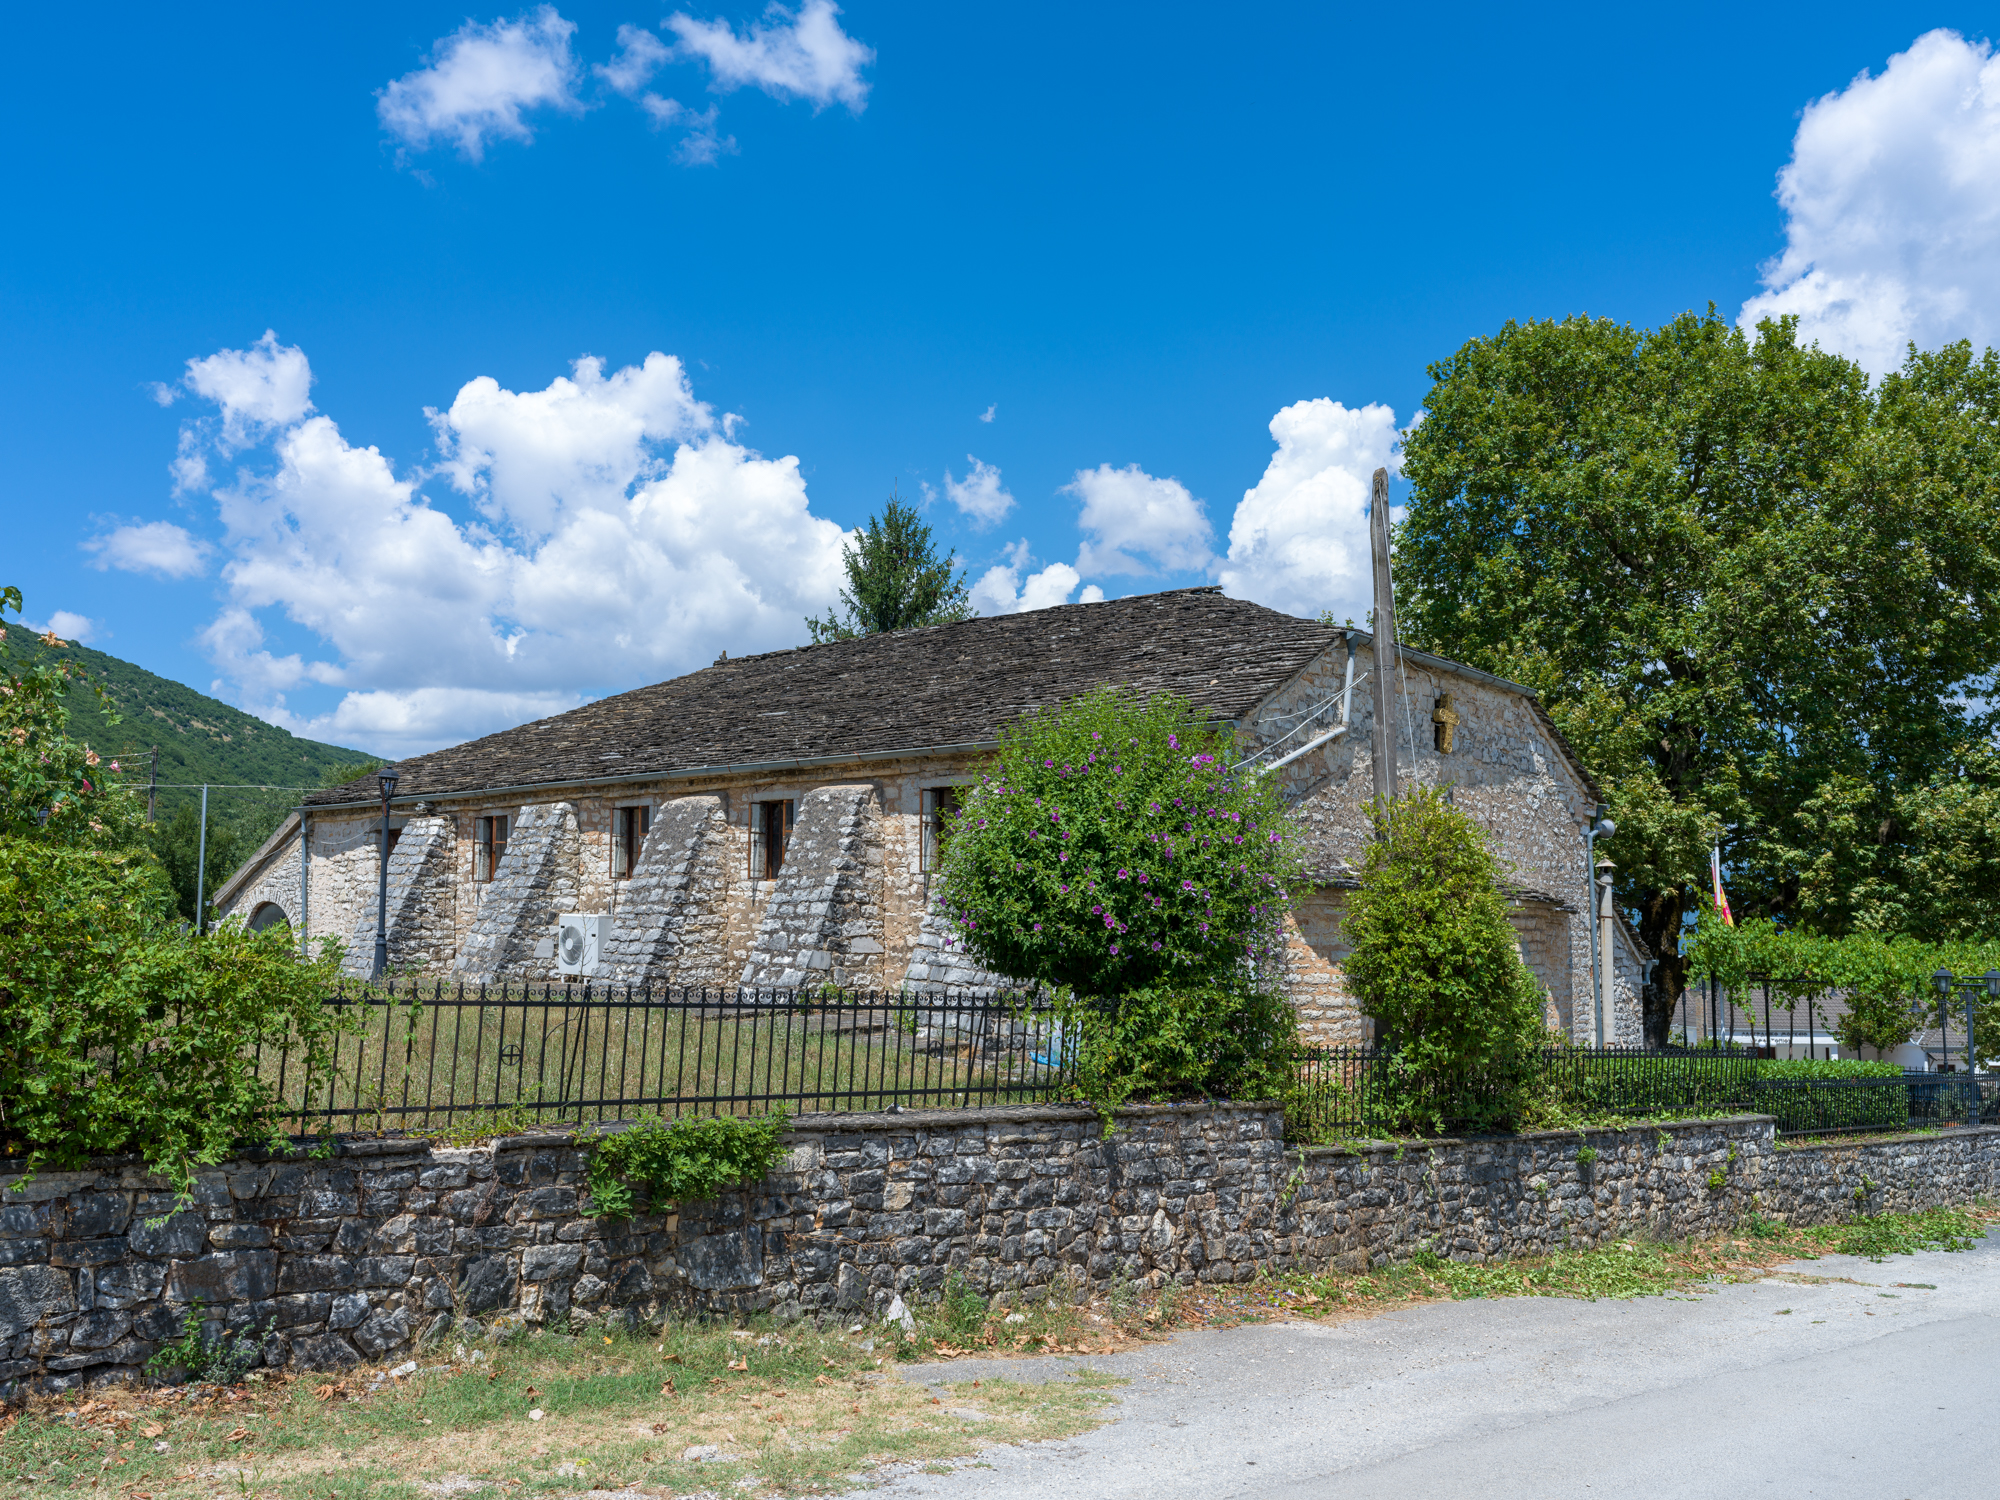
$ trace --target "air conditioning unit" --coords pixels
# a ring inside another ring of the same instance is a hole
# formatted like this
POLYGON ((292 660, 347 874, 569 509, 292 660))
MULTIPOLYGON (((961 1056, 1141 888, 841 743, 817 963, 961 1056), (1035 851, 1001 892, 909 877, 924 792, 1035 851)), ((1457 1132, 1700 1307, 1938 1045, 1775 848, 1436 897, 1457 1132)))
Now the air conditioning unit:
POLYGON ((567 975, 594 976, 597 970, 600 947, 601 924, 608 924, 609 918, 599 914, 563 914, 559 920, 555 951, 557 972, 567 975))

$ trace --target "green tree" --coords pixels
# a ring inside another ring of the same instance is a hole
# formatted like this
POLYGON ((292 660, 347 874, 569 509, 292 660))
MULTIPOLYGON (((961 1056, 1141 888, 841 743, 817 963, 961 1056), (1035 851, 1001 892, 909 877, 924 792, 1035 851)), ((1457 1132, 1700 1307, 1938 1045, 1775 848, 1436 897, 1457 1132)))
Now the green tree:
POLYGON ((1992 739, 1996 718, 1985 693, 2000 650, 2000 358, 1962 344, 1910 357, 1876 388, 1851 360, 1797 343, 1791 321, 1761 323, 1753 340, 1709 311, 1648 331, 1593 318, 1508 325, 1433 366, 1425 419, 1405 440, 1413 500, 1396 540, 1411 641, 1531 685, 1604 786, 1615 817, 1619 892, 1660 961, 1646 1016, 1649 1039, 1663 1040, 1686 977, 1679 950, 1684 921, 1702 905, 1709 842, 1722 838, 1735 908, 1833 932, 1893 919, 1923 865, 1911 838, 1928 808, 1932 826, 1968 794, 1937 783, 1992 739))
POLYGON ((952 623, 973 615, 964 578, 954 570, 955 553, 938 558, 930 529, 914 508, 903 505, 893 493, 880 517, 872 516, 842 553, 850 586, 839 597, 845 613, 833 611, 824 619, 809 616, 806 621, 815 644, 871 634, 952 623))
POLYGON ((1106 1114, 1130 1098, 1274 1098, 1290 1088, 1298 1048, 1295 1017, 1278 984, 1289 891, 1302 859, 1273 783, 1228 771, 1229 734, 1186 700, 1164 694, 1143 700, 1120 688, 1108 687, 1021 719, 1004 731, 993 766, 967 799, 944 841, 937 899, 967 949, 991 970, 1055 990, 1061 1037, 1078 1092, 1106 1114))
MULTIPOLYGON (((136 805, 120 786, 125 769, 69 735, 66 699, 72 687, 91 687, 87 678, 71 661, 47 657, 63 645, 50 631, 39 640, 45 650, 24 666, 6 641, 9 634, 23 627, 4 625, 9 610, 18 616, 24 603, 17 587, 0 588, 0 836, 23 837, 58 845, 108 847, 135 838, 140 823, 136 805)), ((116 712, 106 708, 108 723, 117 723, 116 712)))
POLYGON ((944 844, 936 895, 967 949, 994 972, 1091 996, 1113 996, 1156 985, 1228 981, 1248 963, 1271 967, 1283 949, 1288 892, 1301 863, 1276 786, 1267 779, 1228 771, 1229 735, 1186 700, 1164 693, 1145 700, 1109 686, 1020 719, 1005 730, 992 767, 967 799, 944 844))
MULTIPOLYGON (((197 881, 196 868, 202 852, 199 806, 182 802, 172 813, 147 827, 145 840, 172 888, 179 918, 192 923, 196 920, 197 881)), ((202 899, 212 901, 221 884, 234 874, 244 854, 234 826, 221 822, 211 811, 208 823, 204 878, 201 884, 202 899)))
POLYGON ((1440 1133, 1449 1128, 1506 1128, 1517 1124, 1528 1103, 1535 1053, 1547 1042, 1543 991, 1521 959, 1501 890, 1502 873, 1484 830, 1445 800, 1437 788, 1420 788, 1388 809, 1370 807, 1377 833, 1343 918, 1343 937, 1352 946, 1343 971, 1363 1013, 1374 1019, 1388 1085, 1389 1113, 1398 1125, 1440 1133))
MULTIPOLYGON (((137 799, 110 763, 69 734, 65 695, 76 675, 65 662, 0 660, 0 1076, 0 1151, 28 1168, 80 1166, 92 1156, 135 1151, 186 1194, 196 1165, 221 1159, 245 1133, 279 1144, 283 1122, 274 1089, 259 1075, 258 1050, 289 1047, 295 1076, 325 1083, 333 1064, 332 1038, 356 1022, 319 1002, 339 972, 339 944, 328 943, 317 962, 302 962, 281 930, 253 936, 234 922, 201 939, 179 929, 170 881, 142 843, 137 799)), ((0 617, 21 609, 20 593, 0 589, 0 617)))

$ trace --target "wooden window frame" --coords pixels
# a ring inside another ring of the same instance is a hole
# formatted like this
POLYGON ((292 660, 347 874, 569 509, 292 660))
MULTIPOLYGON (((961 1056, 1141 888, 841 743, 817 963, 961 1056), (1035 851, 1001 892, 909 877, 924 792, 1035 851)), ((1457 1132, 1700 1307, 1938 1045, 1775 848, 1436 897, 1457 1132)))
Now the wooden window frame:
POLYGON ((934 873, 939 867, 942 849, 941 836, 944 830, 944 819, 947 812, 955 814, 962 808, 961 798, 965 788, 956 783, 922 788, 921 795, 920 873, 934 873))
POLYGON ((631 879, 643 852, 644 841, 650 830, 652 803, 614 806, 611 843, 611 879, 620 881, 631 879))
POLYGON ((491 883, 496 877, 498 868, 503 859, 509 835, 510 814, 477 815, 474 819, 473 850, 473 882, 479 884, 491 883))
POLYGON ((796 798, 772 798, 753 801, 750 806, 748 854, 748 875, 753 880, 775 880, 782 869, 795 825, 796 798), (780 809, 775 821, 771 809, 780 809))

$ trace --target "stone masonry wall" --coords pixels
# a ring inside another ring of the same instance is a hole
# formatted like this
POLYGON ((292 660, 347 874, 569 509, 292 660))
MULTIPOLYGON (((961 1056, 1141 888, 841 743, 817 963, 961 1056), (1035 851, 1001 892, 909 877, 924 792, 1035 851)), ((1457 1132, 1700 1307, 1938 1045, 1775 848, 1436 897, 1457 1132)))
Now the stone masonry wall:
POLYGON ((1279 1113, 1265 1105, 1186 1105, 1125 1109, 1109 1139, 1091 1110, 1051 1106, 801 1118, 779 1170, 753 1188, 616 1222, 584 1216, 586 1150, 565 1136, 519 1137, 468 1150, 408 1141, 349 1141, 329 1160, 244 1158, 202 1172, 187 1210, 135 1161, 0 1180, 0 1395, 130 1378, 196 1307, 209 1326, 257 1333, 265 1362, 322 1368, 399 1358, 424 1341, 516 1324, 660 1318, 676 1311, 774 1310, 782 1316, 876 1308, 891 1295, 931 1294, 954 1267, 978 1290, 1011 1301, 1114 1277, 1238 1282, 1266 1269, 1377 1264, 1422 1249, 1474 1261, 1588 1245, 1636 1231, 1675 1236, 1723 1232, 1752 1209, 1810 1223, 1969 1201, 2000 1190, 2000 1127, 1777 1151, 1767 1117, 1472 1140, 1287 1150, 1279 1113))

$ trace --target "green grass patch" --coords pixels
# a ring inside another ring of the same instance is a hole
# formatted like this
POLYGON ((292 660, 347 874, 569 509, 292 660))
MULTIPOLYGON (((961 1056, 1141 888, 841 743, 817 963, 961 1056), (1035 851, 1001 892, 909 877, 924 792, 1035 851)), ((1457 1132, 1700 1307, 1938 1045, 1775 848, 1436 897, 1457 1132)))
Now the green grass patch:
POLYGON ((666 1493, 789 1494, 844 1487, 882 1464, 955 1461, 993 1444, 1070 1436, 1106 1421, 1117 1381, 1090 1373, 1042 1386, 986 1381, 948 1387, 944 1396, 896 1377, 881 1333, 756 1323, 742 1330, 679 1324, 651 1336, 545 1334, 445 1353, 415 1377, 390 1381, 375 1373, 253 1377, 239 1387, 150 1388, 31 1400, 0 1432, 0 1472, 69 1493, 146 1494, 157 1500, 226 1494, 285 1500, 417 1500, 450 1483, 466 1496, 503 1497, 637 1486, 666 1493))

